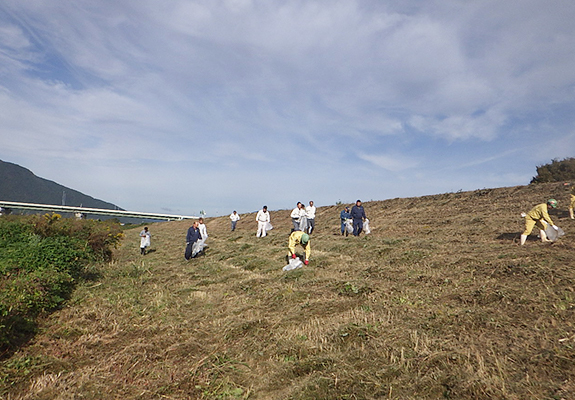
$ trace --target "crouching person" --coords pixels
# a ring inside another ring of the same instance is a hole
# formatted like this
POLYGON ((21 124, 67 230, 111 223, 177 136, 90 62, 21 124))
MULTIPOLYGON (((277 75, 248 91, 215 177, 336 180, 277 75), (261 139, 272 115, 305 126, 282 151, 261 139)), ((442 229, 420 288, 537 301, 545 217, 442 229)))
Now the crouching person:
POLYGON ((290 234, 289 238, 288 249, 288 258, 290 257, 296 259, 295 248, 297 245, 301 245, 305 251, 305 259, 304 264, 307 265, 309 264, 309 260, 311 253, 310 238, 308 234, 301 231, 295 231, 290 234))
POLYGON ((545 232, 546 227, 543 220, 552 226, 555 230, 559 230, 557 226, 555 226, 548 213, 548 207, 557 208, 557 201, 554 199, 550 199, 545 203, 539 204, 532 208, 525 216, 525 230, 521 236, 521 245, 524 245, 528 236, 536 225, 540 229, 541 242, 549 242, 545 232))
POLYGON ((199 221, 194 221, 192 225, 187 232, 186 240, 185 259, 189 260, 194 257, 199 253, 199 244, 202 237, 199 230, 198 225, 199 227, 199 221))

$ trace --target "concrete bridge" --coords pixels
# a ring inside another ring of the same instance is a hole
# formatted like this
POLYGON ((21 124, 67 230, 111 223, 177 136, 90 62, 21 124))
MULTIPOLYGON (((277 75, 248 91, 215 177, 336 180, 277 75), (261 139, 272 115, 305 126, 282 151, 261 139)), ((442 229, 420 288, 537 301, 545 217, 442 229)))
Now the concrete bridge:
POLYGON ((0 202, 0 208, 3 214, 9 214, 12 209, 33 210, 62 213, 72 213, 78 218, 82 218, 85 214, 108 215, 106 216, 152 219, 165 220, 169 221, 173 220, 198 219, 198 217, 193 216, 175 215, 155 213, 136 212, 130 211, 106 209, 90 208, 71 206, 60 206, 43 204, 1 201, 0 202))

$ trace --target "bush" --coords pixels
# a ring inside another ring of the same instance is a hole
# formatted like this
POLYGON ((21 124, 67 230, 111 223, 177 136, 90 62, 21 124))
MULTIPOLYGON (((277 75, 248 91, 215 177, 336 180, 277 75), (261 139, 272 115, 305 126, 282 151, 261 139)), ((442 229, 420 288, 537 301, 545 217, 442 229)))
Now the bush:
POLYGON ((533 177, 530 184, 538 183, 559 182, 564 181, 571 181, 575 180, 575 158, 566 158, 562 160, 555 159, 549 164, 542 165, 537 167, 537 176, 533 177))
POLYGON ((0 347, 7 348, 15 345, 34 331, 36 319, 42 314, 60 307, 73 291, 75 283, 82 277, 86 267, 90 263, 110 260, 112 252, 111 248, 118 246, 123 236, 118 223, 63 219, 57 214, 47 214, 43 216, 19 217, 0 217, 0 347))

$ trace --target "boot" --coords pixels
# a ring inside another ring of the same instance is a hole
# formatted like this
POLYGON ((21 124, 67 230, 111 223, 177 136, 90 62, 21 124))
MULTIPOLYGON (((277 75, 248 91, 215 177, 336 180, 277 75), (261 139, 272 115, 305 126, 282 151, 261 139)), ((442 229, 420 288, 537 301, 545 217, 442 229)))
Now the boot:
POLYGON ((543 243, 550 242, 552 241, 548 240, 546 234, 544 230, 540 230, 540 234, 541 240, 543 243))
POLYGON ((523 235, 522 233, 521 238, 520 244, 523 245, 525 244, 527 237, 527 235, 523 235))

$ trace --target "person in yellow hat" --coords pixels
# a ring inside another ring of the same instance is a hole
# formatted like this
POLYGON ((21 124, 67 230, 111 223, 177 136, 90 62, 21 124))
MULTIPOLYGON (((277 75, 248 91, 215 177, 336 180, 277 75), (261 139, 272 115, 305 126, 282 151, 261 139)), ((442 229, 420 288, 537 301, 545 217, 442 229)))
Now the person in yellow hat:
POLYGON ((570 197, 570 204, 569 208, 570 218, 573 219, 574 219, 575 198, 575 185, 572 185, 570 197))
POLYGON ((296 259, 295 248, 299 243, 304 249, 305 251, 305 259, 304 264, 307 265, 309 264, 309 260, 311 253, 310 238, 308 234, 301 231, 295 231, 290 234, 289 239, 288 247, 289 251, 287 256, 296 259))
POLYGON ((521 245, 525 244, 527 237, 536 225, 540 230, 540 234, 542 242, 549 242, 545 233, 546 226, 543 220, 552 226, 555 230, 559 230, 557 226, 555 226, 548 213, 548 207, 557 208, 557 201, 554 199, 550 199, 545 203, 539 204, 532 208, 525 216, 525 230, 521 236, 521 245))

